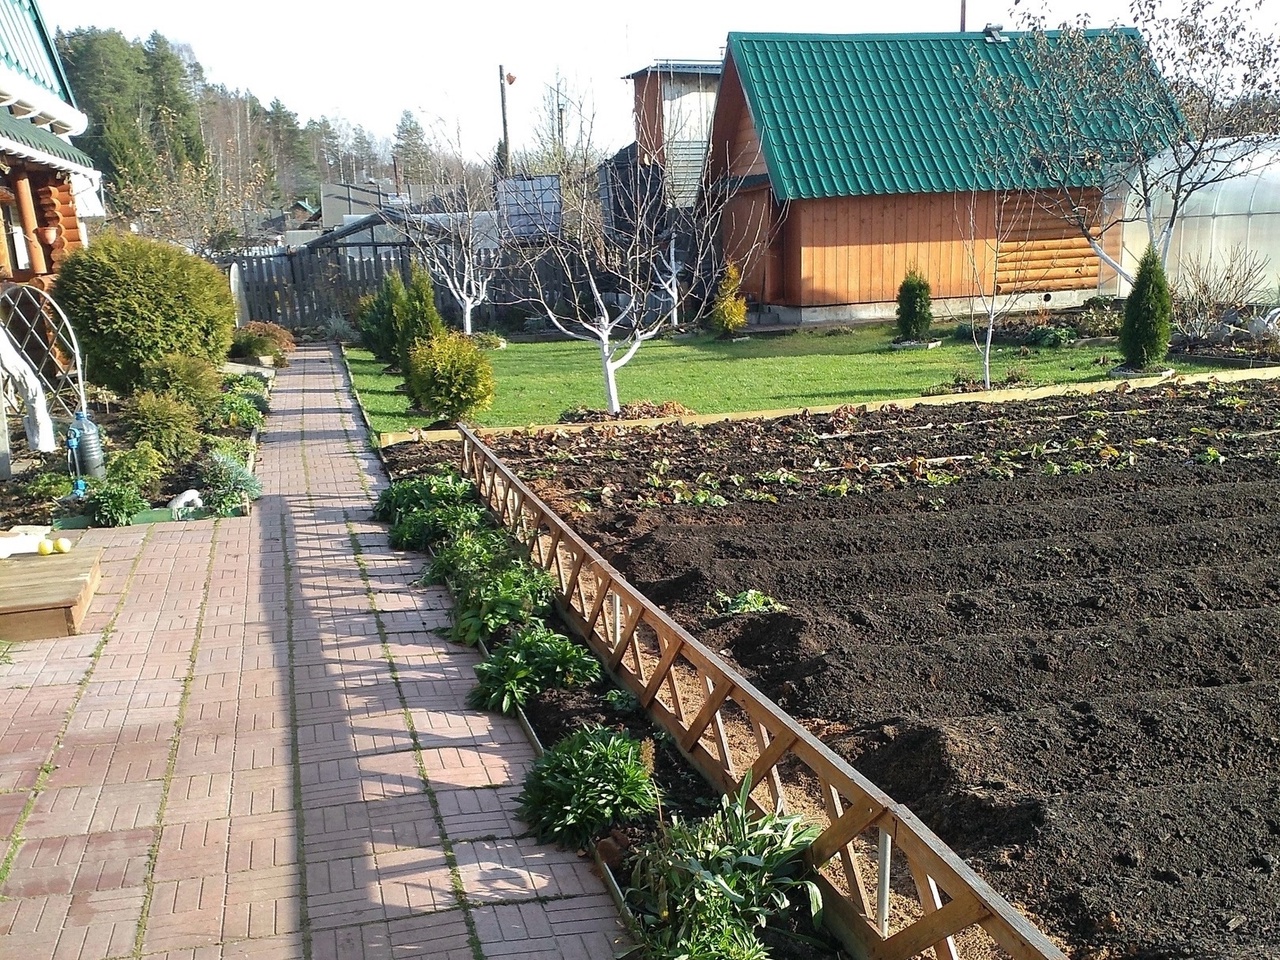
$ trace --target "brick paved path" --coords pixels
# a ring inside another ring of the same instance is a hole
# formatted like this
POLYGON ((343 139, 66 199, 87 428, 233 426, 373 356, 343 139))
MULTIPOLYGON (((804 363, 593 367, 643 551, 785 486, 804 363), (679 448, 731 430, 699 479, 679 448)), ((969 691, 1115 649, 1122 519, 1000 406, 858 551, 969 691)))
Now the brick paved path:
POLYGON ((621 933, 613 904, 585 860, 522 838, 511 803, 533 754, 514 721, 464 708, 476 657, 431 633, 449 622, 444 592, 410 587, 422 558, 390 552, 383 529, 367 520, 383 478, 354 414, 338 352, 323 346, 303 348, 277 381, 259 469, 266 490, 252 517, 86 532, 78 548, 105 547, 104 580, 80 637, 18 644, 0 676, 0 957, 22 960, 164 957, 185 960, 375 958, 608 958, 621 933))

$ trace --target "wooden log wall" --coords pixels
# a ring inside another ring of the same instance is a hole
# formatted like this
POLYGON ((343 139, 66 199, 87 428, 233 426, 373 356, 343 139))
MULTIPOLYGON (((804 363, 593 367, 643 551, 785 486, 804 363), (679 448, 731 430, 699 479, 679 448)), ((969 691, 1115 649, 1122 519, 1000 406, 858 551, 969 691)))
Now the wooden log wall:
POLYGON ((463 471, 475 481, 484 500, 557 583, 563 616, 710 783, 725 792, 737 792, 748 779, 755 808, 802 813, 822 830, 807 854, 823 888, 827 926, 858 956, 884 960, 907 960, 925 953, 942 960, 991 955, 991 941, 1012 960, 1067 960, 1060 949, 992 889, 907 809, 875 786, 641 594, 541 501, 468 429, 463 426, 463 471), (957 935, 977 928, 981 934, 957 940, 957 935))

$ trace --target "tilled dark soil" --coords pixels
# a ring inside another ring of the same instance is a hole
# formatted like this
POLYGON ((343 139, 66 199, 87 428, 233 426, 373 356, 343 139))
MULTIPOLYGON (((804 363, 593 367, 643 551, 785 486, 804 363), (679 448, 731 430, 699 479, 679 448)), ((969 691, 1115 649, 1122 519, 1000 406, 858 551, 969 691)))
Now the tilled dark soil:
MULTIPOLYGON (((796 716, 814 721, 830 745, 917 813, 1010 899, 1022 904, 1079 956, 1280 958, 1280 387, 1236 384, 993 406, 973 404, 717 425, 495 438, 491 444, 638 585, 796 716), (781 613, 726 617, 713 613, 716 594, 758 589, 789 606, 781 613)), ((407 447, 388 456, 405 473, 420 454, 407 447)))

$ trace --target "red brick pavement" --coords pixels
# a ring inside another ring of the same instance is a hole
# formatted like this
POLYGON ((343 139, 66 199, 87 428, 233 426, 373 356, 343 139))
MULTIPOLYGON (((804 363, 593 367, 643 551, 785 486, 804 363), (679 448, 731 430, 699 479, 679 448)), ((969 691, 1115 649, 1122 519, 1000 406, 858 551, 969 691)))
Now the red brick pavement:
POLYGON ((277 380, 258 469, 266 490, 251 517, 85 532, 81 544, 105 549, 102 585, 79 637, 21 644, 0 671, 0 855, 13 855, 0 892, 0 956, 25 960, 135 958, 198 960, 328 960, 332 958, 599 958, 612 956, 622 937, 616 911, 587 861, 522 838, 512 801, 533 755, 514 721, 465 708, 475 654, 449 645, 433 632, 448 623, 448 595, 410 586, 422 559, 388 550, 384 530, 367 518, 384 478, 356 419, 336 349, 303 347, 277 380))

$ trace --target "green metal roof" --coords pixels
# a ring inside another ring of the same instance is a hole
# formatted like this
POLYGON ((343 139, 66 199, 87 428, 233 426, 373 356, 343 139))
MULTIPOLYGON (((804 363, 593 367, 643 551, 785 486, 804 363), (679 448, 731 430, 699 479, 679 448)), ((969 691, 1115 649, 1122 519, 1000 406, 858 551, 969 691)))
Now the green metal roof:
POLYGON ((71 106, 76 105, 60 61, 36 0, 0 0, 0 64, 39 85, 71 106))
MULTIPOLYGON (((1030 164, 999 162, 1026 148, 1014 129, 1045 131, 1048 117, 1032 115, 1029 99, 1010 97, 1003 119, 975 92, 977 80, 1009 90, 1034 87, 1037 79, 1027 56, 1034 41, 1028 33, 1005 33, 1008 42, 988 42, 982 33, 855 35, 763 34, 730 33, 727 54, 738 71, 776 194, 783 200, 844 196, 903 194, 1040 187, 1030 164)), ((1142 56, 1142 40, 1135 30, 1085 31, 1086 38, 1112 38, 1101 62, 1130 66, 1142 56)), ((1078 112, 1097 125, 1123 123, 1123 118, 1084 102, 1078 112)), ((1046 42, 1055 43, 1059 34, 1049 32, 1046 42)))
POLYGON ((93 160, 89 156, 48 130, 35 125, 29 121, 15 117, 6 109, 0 107, 0 152, 12 152, 65 169, 86 168, 91 171, 94 167, 93 160))

